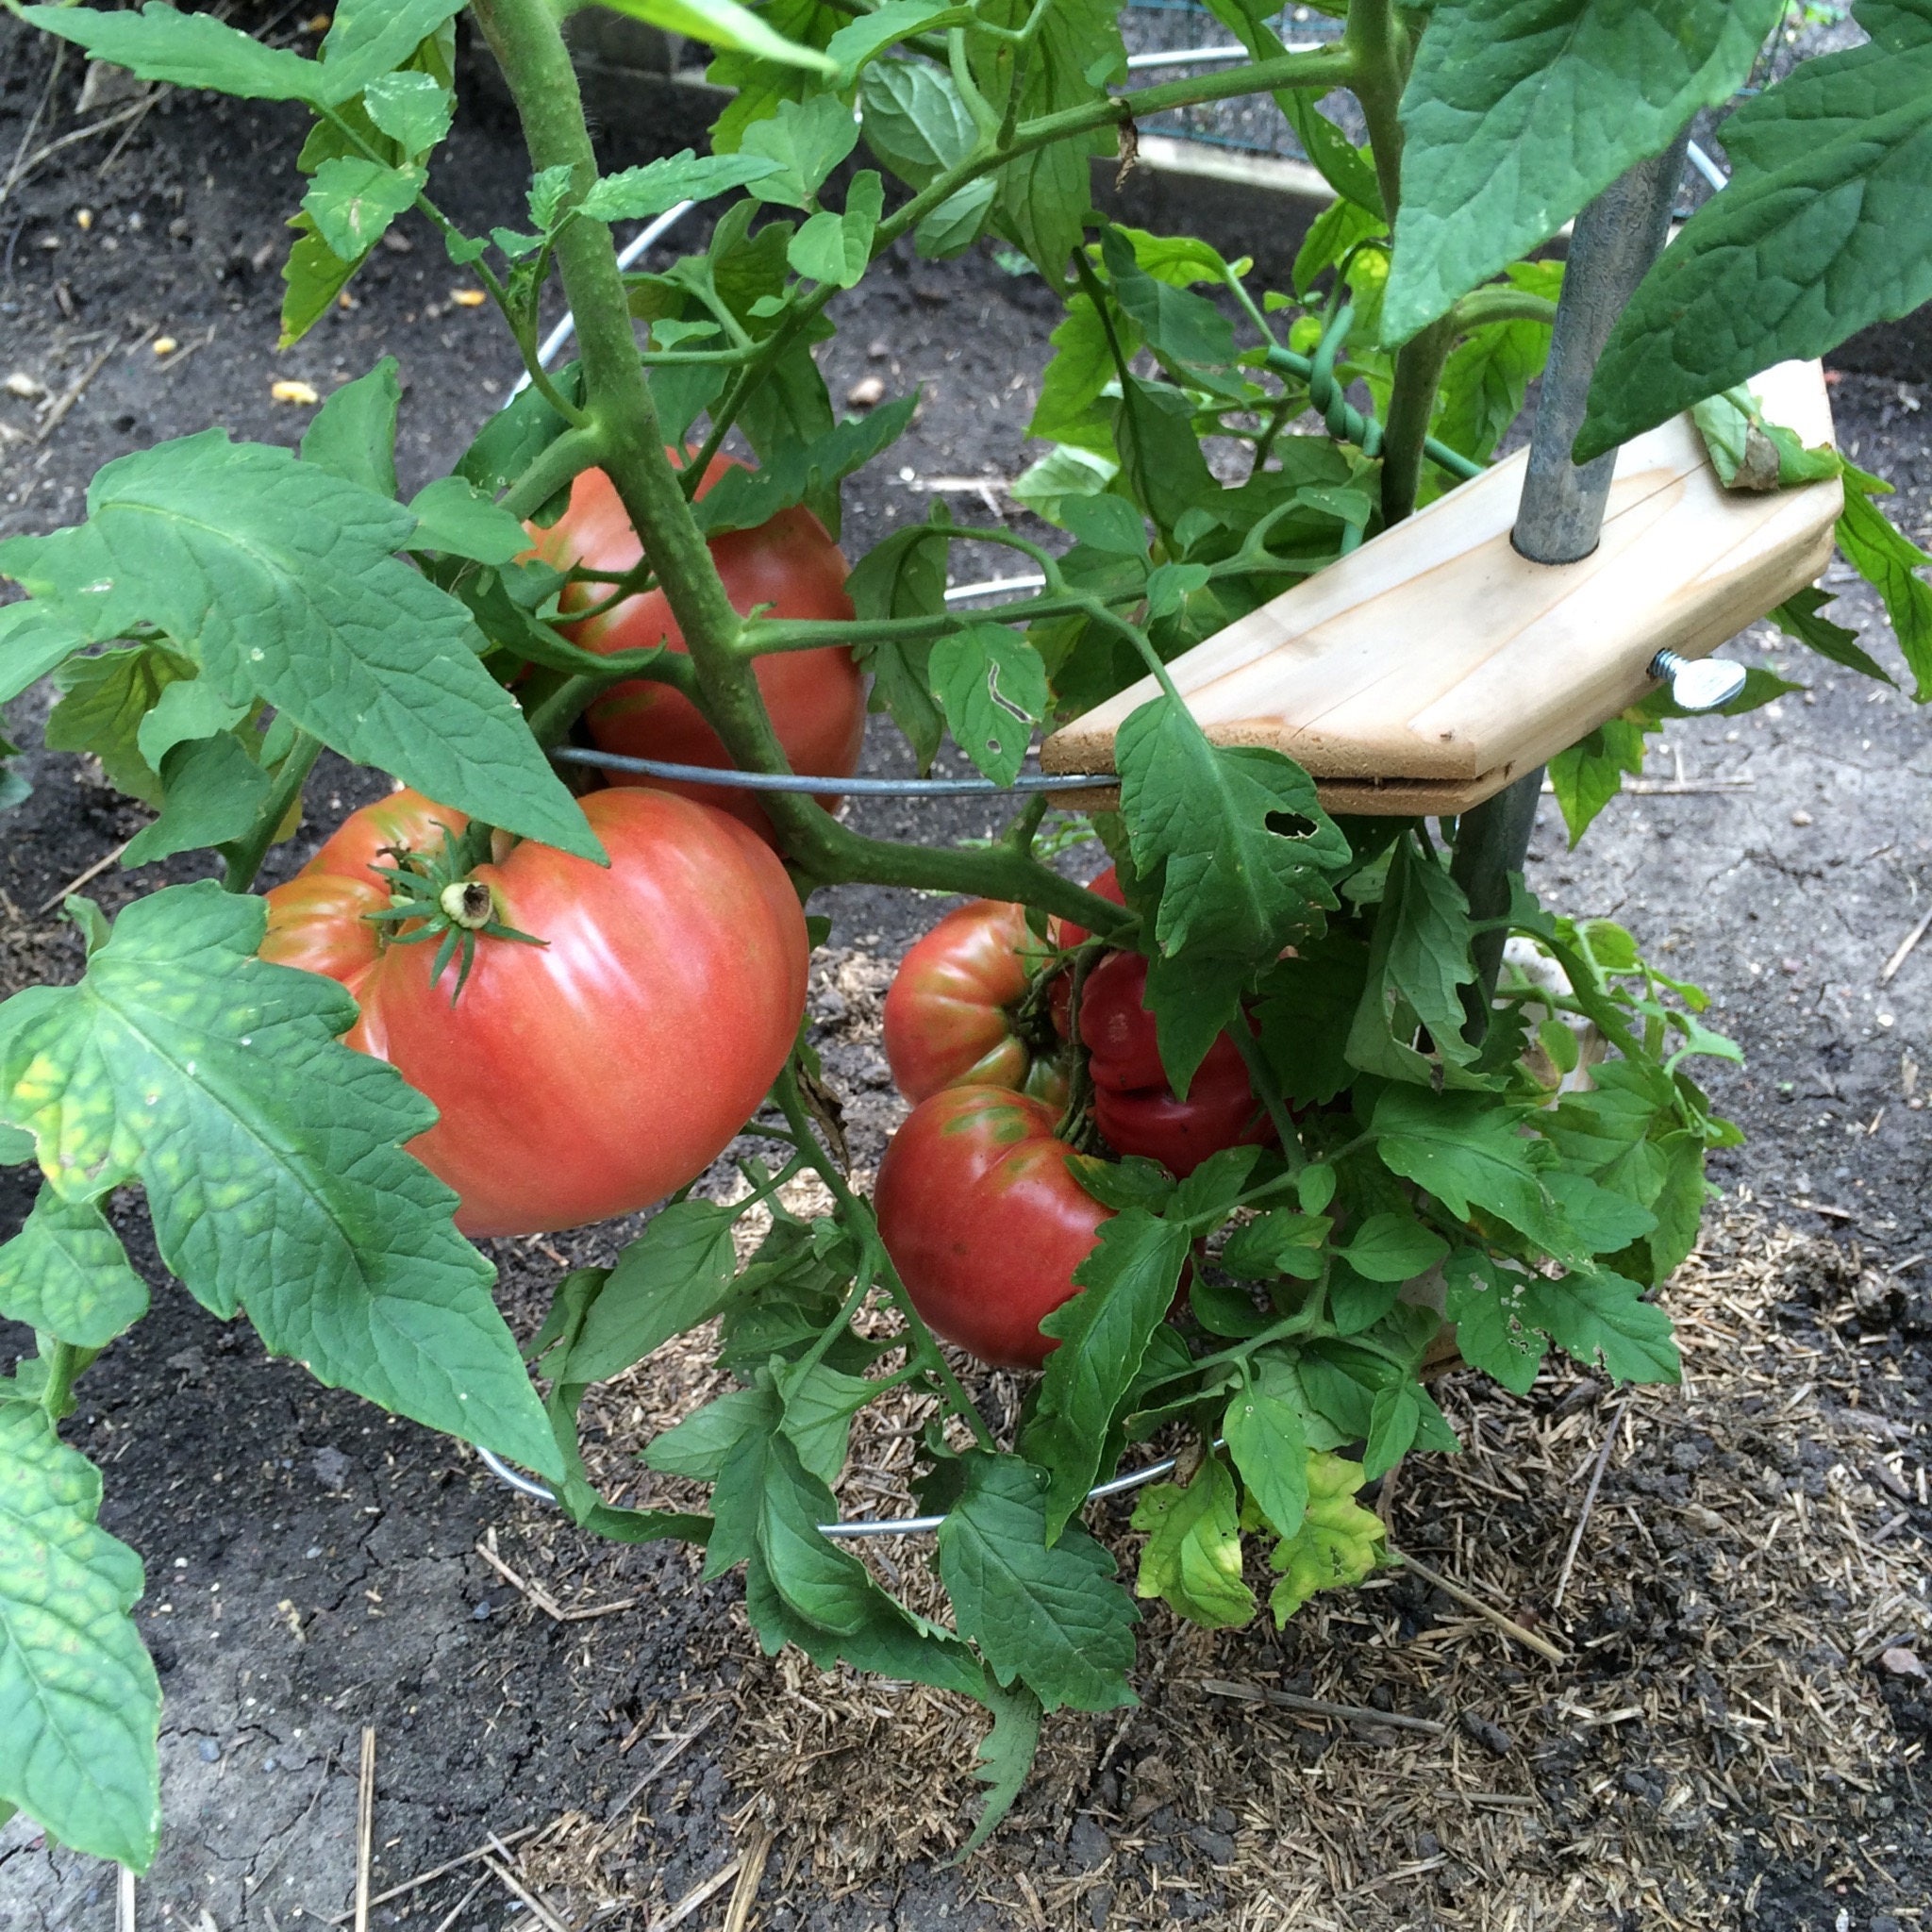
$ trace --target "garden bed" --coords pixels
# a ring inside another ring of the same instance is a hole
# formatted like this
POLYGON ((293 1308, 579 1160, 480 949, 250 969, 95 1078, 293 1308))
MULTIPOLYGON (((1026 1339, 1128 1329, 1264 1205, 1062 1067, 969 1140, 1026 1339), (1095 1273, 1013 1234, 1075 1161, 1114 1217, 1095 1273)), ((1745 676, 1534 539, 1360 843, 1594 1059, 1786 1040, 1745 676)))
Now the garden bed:
MULTIPOLYGON (((323 1389, 162 1285, 155 1314, 91 1374, 70 1436, 111 1472, 104 1520, 148 1565, 141 1624, 164 1671, 166 1836, 139 1922, 294 1932, 349 1905, 360 1731, 376 1731, 375 1890, 502 1838, 508 1870, 570 1924, 649 1923, 744 1858, 766 1857, 753 1922, 769 1927, 1442 1925, 1867 1925, 1920 1923, 1932 1892, 1922 1780, 1927 1685, 1881 1657, 1925 1641, 1924 1435, 1932 1338, 1924 1085, 1932 1084, 1932 941, 1880 976, 1932 904, 1928 722, 1904 699, 1751 638, 1741 647, 1812 686, 1759 714, 1674 726, 1641 793, 1612 805, 1584 855, 1567 857, 1552 803, 1532 850, 1533 882, 1556 908, 1616 916, 1709 990, 1748 1063, 1711 1083, 1750 1141, 1712 1164, 1726 1199, 1674 1293, 1689 1370, 1684 1389, 1621 1398, 1565 1372, 1517 1403, 1470 1377, 1438 1386, 1471 1451, 1404 1466, 1392 1502, 1393 1541, 1561 1648, 1558 1667, 1399 1571, 1291 1625, 1209 1638, 1155 1616, 1134 1715, 1054 1720, 1033 1783, 986 1854, 947 1868, 969 1810, 976 1710, 758 1655, 731 1580, 705 1586, 683 1550, 592 1546, 499 1487, 463 1449, 323 1389), (1205 1685, 1237 1684, 1421 1720, 1439 1733, 1243 1701, 1205 1685), (1591 1470, 1607 1437, 1609 1457, 1559 1608, 1553 1599, 1591 1470), (700 1724, 633 1804, 626 1794, 700 1724)), ((308 412, 270 398, 279 378, 328 389, 387 352, 403 362, 405 488, 447 466, 512 374, 430 235, 411 219, 343 309, 285 358, 272 355, 295 131, 276 113, 176 98, 76 108, 77 64, 6 27, 0 154, 39 147, 129 109, 23 177, 0 206, 0 363, 45 391, 0 397, 0 532, 74 522, 90 475, 108 457, 208 425, 292 444, 308 412)), ((904 261, 847 301, 827 372, 835 400, 870 374, 925 404, 891 470, 847 489, 854 550, 925 509, 934 489, 1007 516, 1053 308, 1039 286, 976 255, 946 266, 904 261)), ((29 753, 36 795, 0 825, 3 989, 78 974, 79 940, 45 908, 143 821, 65 756, 29 753)), ((814 979, 820 1039, 863 1169, 899 1116, 877 1042, 877 1000, 897 956, 937 909, 917 897, 843 891, 814 979)), ((1932 475, 1924 385, 1847 370, 1833 390, 1847 452, 1899 485, 1898 519, 1924 541, 1932 475)), ((90 1932, 114 1921, 111 1873, 37 1843, 24 1820, 0 1832, 0 1922, 90 1932)), ((699 1396, 671 1353, 597 1396, 607 1479, 628 1474, 627 1449, 699 1396)), ((459 219, 506 206, 525 173, 509 129, 480 111, 461 124, 437 183, 459 219)), ((613 1255, 617 1230, 495 1246, 512 1323, 532 1327, 562 1265, 613 1255)), ((438 1927, 481 1876, 457 1929, 530 1922, 497 1876, 469 1864, 371 1915, 438 1927)), ((991 830, 986 807, 886 802, 858 814, 882 832, 937 814, 960 838, 991 830)), ((381 783, 333 762, 310 800, 331 816, 381 783)), ((847 1509, 893 1514, 897 1492, 849 1481, 847 1509)), ((111 912, 139 884, 109 866, 89 888, 111 912)), ((137 1208, 117 1217, 137 1258, 162 1283, 137 1208)), ((681 1922, 724 1924, 735 1875, 681 1922)), ((4 1171, 8 1232, 26 1208, 21 1170, 4 1171)), ((32 745, 43 707, 30 694, 12 722, 32 745)), ((876 1443, 853 1465, 890 1473, 892 1443, 876 1443)), ((1877 625, 1861 591, 1838 615, 1877 625)), ((317 822, 275 863, 313 849, 317 822)))

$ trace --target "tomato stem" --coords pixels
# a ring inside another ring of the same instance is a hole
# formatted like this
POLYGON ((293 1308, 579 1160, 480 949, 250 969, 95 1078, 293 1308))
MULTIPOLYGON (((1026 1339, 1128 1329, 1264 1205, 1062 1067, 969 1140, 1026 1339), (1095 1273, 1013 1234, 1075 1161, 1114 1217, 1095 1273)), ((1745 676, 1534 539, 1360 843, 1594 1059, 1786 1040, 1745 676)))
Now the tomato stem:
POLYGON ((219 848, 226 864, 223 884, 229 892, 249 892, 279 829, 298 799, 323 745, 320 738, 300 731, 277 771, 273 787, 258 811, 249 830, 240 840, 219 848))

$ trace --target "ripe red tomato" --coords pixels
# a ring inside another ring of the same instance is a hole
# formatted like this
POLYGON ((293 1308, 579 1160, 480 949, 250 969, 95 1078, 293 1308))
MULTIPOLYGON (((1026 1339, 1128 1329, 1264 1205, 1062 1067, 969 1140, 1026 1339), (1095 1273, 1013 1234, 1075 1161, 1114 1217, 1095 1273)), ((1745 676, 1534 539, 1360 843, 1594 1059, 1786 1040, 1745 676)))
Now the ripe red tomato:
MULTIPOLYGON (((773 853, 736 820, 664 792, 613 789, 586 797, 583 808, 612 861, 608 869, 527 841, 470 876, 489 886, 500 923, 545 941, 540 946, 478 932, 469 976, 455 1000, 456 967, 431 983, 437 942, 389 943, 365 916, 389 905, 389 893, 366 863, 413 808, 405 793, 355 814, 305 873, 270 893, 265 958, 338 976, 358 999, 362 1014, 345 1042, 388 1060, 438 1107, 441 1117, 409 1149, 462 1197, 456 1223, 468 1235, 528 1234, 582 1224, 640 1209, 696 1177, 730 1142, 786 1061, 803 1011, 809 947, 797 897, 773 853)), ((427 807, 418 848, 441 844, 440 823, 462 818, 427 807)))
MULTIPOLYGON (((708 545, 732 606, 742 615, 768 605, 770 616, 787 619, 851 620, 855 610, 844 590, 847 560, 810 510, 794 506, 757 528, 714 537, 708 545)), ((864 679, 849 648, 830 646, 807 651, 775 653, 757 658, 754 672, 778 740, 794 773, 846 777, 858 768, 865 724, 864 679)), ((617 685, 591 707, 586 718, 594 743, 609 752, 690 764, 729 768, 735 761, 691 700, 664 685, 635 679, 617 685)), ((594 469, 576 477, 567 512, 550 531, 533 531, 539 555, 560 568, 574 563, 607 571, 627 571, 641 558, 641 547, 609 477, 594 469)), ((578 644, 602 655, 666 643, 681 653, 687 643, 661 590, 626 599, 614 609, 564 629, 578 644)), ((733 788, 683 784, 612 774, 613 783, 672 790, 730 812, 769 839, 771 823, 752 793, 733 788)), ((562 599, 566 612, 602 600, 604 586, 573 585, 562 599)), ((696 494, 703 496, 739 460, 721 455, 708 468, 696 494)))
POLYGON ((874 1195, 881 1238, 916 1307, 934 1333, 998 1367, 1038 1369, 1058 1341, 1040 1333, 1040 1321, 1076 1292, 1072 1274, 1097 1242, 1099 1228, 1111 1213, 1080 1187, 1073 1165, 1082 1158, 1053 1135, 1058 1109, 1042 1101, 995 1086, 957 1086, 941 1090, 919 1105, 888 1145, 874 1195))
MULTIPOLYGON (((911 947, 901 964, 884 1001, 884 1044, 895 1085, 914 1104, 949 1085, 982 1084, 1027 1091, 1045 1099, 1064 1101, 1065 1079, 1055 1057, 1039 1050, 1050 1041, 1022 1037, 1018 1009, 1035 983, 1029 966, 1045 954, 1027 927, 1023 906, 980 899, 949 913, 911 947)), ((1051 1033, 1051 1015, 1041 1013, 1034 1024, 1051 1033)))
MULTIPOLYGON (((1049 922, 1048 940, 1056 949, 1072 950, 1086 942, 1092 936, 1088 929, 1056 916, 1049 922)), ((1125 907, 1124 892, 1118 882, 1116 867, 1109 865, 1087 883, 1086 890, 1114 904, 1125 907)))
POLYGON ((1230 1033, 1219 1036, 1194 1074, 1185 1101, 1174 1095, 1158 1055, 1154 1017, 1142 1005, 1148 962, 1141 953, 1113 952, 1090 973, 1082 990, 1079 1023, 1094 1090, 1094 1118, 1103 1135, 1118 1153, 1157 1158, 1177 1176, 1186 1176, 1215 1152, 1239 1144, 1268 1144, 1276 1138, 1272 1120, 1251 1090, 1245 1064, 1230 1033))

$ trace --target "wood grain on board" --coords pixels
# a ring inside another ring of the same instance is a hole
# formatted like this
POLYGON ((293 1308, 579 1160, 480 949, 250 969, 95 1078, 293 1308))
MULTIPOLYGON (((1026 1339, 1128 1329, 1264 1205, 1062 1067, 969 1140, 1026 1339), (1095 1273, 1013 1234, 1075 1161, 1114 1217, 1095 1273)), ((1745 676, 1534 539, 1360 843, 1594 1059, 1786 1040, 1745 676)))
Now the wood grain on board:
MULTIPOLYGON (((1688 414, 1633 440, 1620 451, 1599 548, 1576 564, 1548 566, 1524 559, 1509 543, 1527 455, 1521 451, 1178 658, 1168 668, 1189 708, 1216 743, 1274 746, 1310 772, 1329 810, 1383 815, 1456 813, 1480 802, 1640 699, 1654 686, 1646 668, 1659 647, 1701 658, 1819 576, 1830 555, 1842 490, 1836 480, 1757 495, 1721 487, 1688 414)), ((1158 689, 1150 676, 1054 733, 1041 752, 1048 772, 1113 770, 1115 731, 1158 689)), ((1795 428, 1807 446, 1832 440, 1830 406, 1819 363, 1783 363, 1752 383, 1769 419, 1795 428)))

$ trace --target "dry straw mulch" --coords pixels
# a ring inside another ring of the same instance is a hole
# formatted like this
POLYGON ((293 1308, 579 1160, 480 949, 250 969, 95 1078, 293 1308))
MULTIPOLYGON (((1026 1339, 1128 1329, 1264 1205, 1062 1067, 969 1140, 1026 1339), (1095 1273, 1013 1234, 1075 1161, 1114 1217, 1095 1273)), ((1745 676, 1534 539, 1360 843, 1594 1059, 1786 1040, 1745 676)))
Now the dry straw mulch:
MULTIPOLYGON (((1561 1367, 1521 1402, 1465 1370, 1436 1383, 1466 1453, 1405 1464, 1387 1499, 1394 1543, 1563 1649, 1557 1666, 1401 1570, 1315 1603, 1285 1632, 1199 1633, 1154 1607, 1143 1628, 1138 1711, 1050 1719, 1036 1774, 999 1836, 961 1874, 993 1924, 1136 1932, 1185 1922, 1224 1932, 1443 1926, 1498 1932, 1624 1923, 1702 1929, 1749 1922, 1765 1868, 1797 1859, 1914 1925, 1929 1912, 1891 1885, 1886 1860, 1922 1740, 1901 1737, 1879 1692, 1876 1660, 1890 1646, 1932 1654, 1923 1442, 1896 1361, 1859 1344, 1854 1301, 1870 1312, 1885 1289, 1840 1244, 1790 1233, 1746 1201, 1729 1203, 1669 1290, 1688 1371, 1683 1388, 1620 1393, 1561 1367), (1254 1701, 1266 1689, 1424 1721, 1434 1731, 1318 1716, 1254 1701), (1607 1436, 1607 1458, 1559 1605, 1557 1584, 1607 1436)), ((793 1651, 767 1660, 736 1609, 715 1659, 741 1665, 725 1757, 741 1847, 773 1843, 763 1915, 775 1895, 799 1908, 854 1894, 852 1924, 889 1926, 905 1868, 950 1857, 971 1825, 981 1710, 940 1692, 815 1670, 793 1651)), ((594 1395, 592 1461, 628 1502, 677 1500, 677 1484, 640 1474, 627 1449, 720 1389, 700 1336, 594 1395)), ((615 1841, 599 1828, 563 1829, 527 1869, 586 1924, 666 1909, 635 1890, 648 1860, 647 1807, 615 1841)), ((861 1421, 841 1500, 847 1514, 900 1514, 917 1413, 882 1405, 861 1421)), ((896 1540, 866 1552, 922 1608, 937 1607, 922 1546, 896 1540)), ((1131 1573, 1137 1542, 1121 1509, 1094 1524, 1131 1573)), ((1015 1391, 989 1377, 989 1414, 1010 1415, 1015 1391)))

